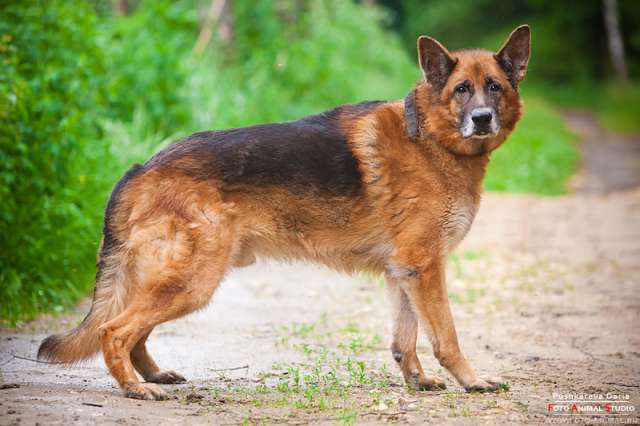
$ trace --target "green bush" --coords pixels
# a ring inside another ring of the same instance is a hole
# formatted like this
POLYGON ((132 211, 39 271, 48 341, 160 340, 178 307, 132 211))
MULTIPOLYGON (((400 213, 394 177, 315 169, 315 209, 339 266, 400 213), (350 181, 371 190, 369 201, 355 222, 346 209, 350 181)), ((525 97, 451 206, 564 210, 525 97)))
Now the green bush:
POLYGON ((87 222, 84 212, 95 207, 86 205, 75 188, 83 184, 82 178, 73 174, 70 167, 83 147, 99 136, 95 115, 101 111, 100 77, 102 73, 101 52, 95 41, 95 21, 93 13, 83 2, 30 1, 4 3, 0 8, 0 144, 0 198, 0 300, 12 302, 0 304, 0 316, 12 318, 73 301, 86 286, 78 285, 77 278, 92 270, 92 255, 88 255, 86 247, 96 245, 96 229, 87 222))
POLYGON ((398 37, 382 29, 380 23, 384 16, 380 9, 362 7, 350 2, 331 0, 309 2, 303 9, 280 10, 275 6, 288 3, 271 1, 234 3, 235 39, 233 61, 219 54, 225 51, 213 43, 206 58, 198 64, 189 77, 187 97, 194 108, 191 115, 195 120, 194 125, 196 129, 233 127, 261 122, 279 121, 298 118, 343 104, 370 99, 400 98, 406 94, 419 76, 418 68, 402 49, 398 37))
POLYGON ((196 1, 186 1, 148 0, 140 2, 132 15, 117 18, 108 17, 100 22, 101 34, 100 41, 105 51, 105 63, 109 70, 105 79, 105 88, 107 92, 108 116, 111 120, 131 121, 136 110, 142 111, 151 131, 170 133, 189 124, 188 101, 180 92, 189 71, 187 59, 197 33, 198 23, 196 1))

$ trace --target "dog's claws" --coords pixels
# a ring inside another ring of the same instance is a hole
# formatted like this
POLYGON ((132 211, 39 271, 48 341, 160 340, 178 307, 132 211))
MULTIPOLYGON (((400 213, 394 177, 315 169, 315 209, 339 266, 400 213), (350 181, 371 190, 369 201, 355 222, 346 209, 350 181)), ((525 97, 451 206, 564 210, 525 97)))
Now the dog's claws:
POLYGON ((474 382, 464 388, 468 392, 494 392, 501 388, 501 387, 505 386, 505 382, 502 378, 493 376, 488 376, 484 375, 478 377, 474 382))
POLYGON ((150 383, 138 383, 133 385, 127 386, 125 389, 125 396, 128 398, 144 400, 154 400, 159 401, 168 399, 167 393, 158 386, 154 384, 150 383))
POLYGON ((446 385, 443 379, 437 376, 424 376, 424 377, 413 380, 408 383, 410 387, 416 390, 423 391, 437 391, 441 390, 446 389, 446 385))
POLYGON ((145 378, 147 382, 155 383, 168 384, 173 384, 184 383, 187 381, 186 378, 179 373, 175 371, 171 370, 161 370, 145 378))

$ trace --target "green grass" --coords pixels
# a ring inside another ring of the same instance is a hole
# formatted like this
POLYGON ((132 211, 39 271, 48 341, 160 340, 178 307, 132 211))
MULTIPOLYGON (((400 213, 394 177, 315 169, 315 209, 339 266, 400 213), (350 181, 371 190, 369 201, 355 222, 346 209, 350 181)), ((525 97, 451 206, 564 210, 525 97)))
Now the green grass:
POLYGON ((544 98, 559 108, 576 108, 592 110, 602 126, 610 130, 626 133, 640 132, 640 81, 622 82, 618 81, 600 82, 586 80, 571 83, 567 85, 556 85, 534 82, 527 88, 527 92, 544 98))
POLYGON ((227 400, 233 403, 250 404, 263 410, 280 409, 277 420, 289 413, 299 419, 318 415, 336 419, 340 423, 350 424, 356 421, 360 413, 368 410, 388 396, 389 390, 397 376, 389 372, 386 365, 371 360, 381 345, 380 338, 371 330, 363 330, 353 324, 328 324, 326 315, 322 315, 315 323, 294 323, 274 329, 276 336, 274 343, 276 347, 296 350, 301 359, 297 362, 285 362, 274 364, 270 370, 258 373, 257 385, 242 383, 229 383, 226 389, 214 391, 224 393, 227 400), (369 342, 365 344, 358 343, 354 346, 353 342, 369 342))
POLYGON ((640 83, 631 83, 627 84, 621 83, 606 85, 603 91, 603 96, 599 98, 596 110, 602 125, 607 128, 625 133, 640 132, 640 83))
POLYGON ((543 195, 556 195, 565 193, 567 179, 575 173, 578 160, 578 155, 575 136, 568 130, 558 112, 548 102, 537 96, 525 96, 525 113, 513 134, 492 156, 485 181, 485 188, 490 191, 545 194, 543 195))

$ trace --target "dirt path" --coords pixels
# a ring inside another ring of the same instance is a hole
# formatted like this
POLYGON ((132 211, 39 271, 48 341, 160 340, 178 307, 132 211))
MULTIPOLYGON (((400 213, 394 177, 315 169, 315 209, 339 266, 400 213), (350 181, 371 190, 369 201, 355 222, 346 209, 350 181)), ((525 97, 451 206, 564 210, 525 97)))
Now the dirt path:
POLYGON ((604 193, 632 188, 640 184, 640 138, 636 136, 631 136, 612 133, 599 127, 593 116, 590 112, 577 110, 565 111, 565 117, 569 125, 581 138, 582 158, 582 170, 572 181, 572 186, 577 192, 588 193, 604 193))
MULTIPOLYGON (((166 386, 174 399, 163 402, 134 401, 120 397, 100 359, 80 367, 58 367, 12 358, 12 354, 33 358, 40 340, 49 332, 67 328, 82 318, 87 306, 64 318, 44 318, 17 330, 0 333, 0 424, 101 424, 146 425, 169 424, 305 423, 514 424, 567 420, 565 413, 549 414, 547 405, 564 396, 574 400, 592 394, 624 399, 616 406, 635 407, 635 412, 607 417, 622 422, 637 422, 640 405, 640 190, 637 170, 639 139, 624 139, 631 147, 605 149, 608 161, 589 166, 601 157, 597 141, 618 138, 570 115, 569 120, 585 138, 584 171, 578 187, 582 192, 555 198, 530 196, 487 194, 471 232, 448 264, 449 291, 463 350, 479 371, 502 375, 509 380, 509 391, 496 394, 465 394, 446 373, 448 389, 443 392, 412 392, 405 388, 388 350, 389 310, 383 286, 378 278, 342 276, 314 266, 261 264, 230 274, 208 309, 196 315, 159 327, 150 340, 150 350, 161 365, 183 372, 190 380, 187 385, 166 386), (633 165, 616 175, 620 158, 633 165), (623 191, 603 191, 610 186, 623 191)), ((418 344, 424 366, 431 370, 440 370, 423 336, 418 344)), ((580 421, 594 422, 603 418, 580 417, 580 421)))

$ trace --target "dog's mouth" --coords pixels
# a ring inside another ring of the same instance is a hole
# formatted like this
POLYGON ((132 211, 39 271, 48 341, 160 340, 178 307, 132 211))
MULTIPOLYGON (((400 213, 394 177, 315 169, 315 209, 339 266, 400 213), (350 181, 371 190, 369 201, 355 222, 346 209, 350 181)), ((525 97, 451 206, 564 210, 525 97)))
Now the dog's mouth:
POLYGON ((494 137, 498 135, 500 128, 498 127, 491 129, 472 129, 466 130, 463 125, 460 129, 461 136, 465 139, 485 139, 494 137))
POLYGON ((477 139, 484 139, 493 137, 497 135, 499 131, 483 130, 476 130, 470 137, 470 138, 477 139))

